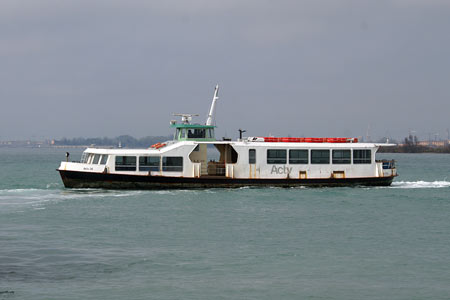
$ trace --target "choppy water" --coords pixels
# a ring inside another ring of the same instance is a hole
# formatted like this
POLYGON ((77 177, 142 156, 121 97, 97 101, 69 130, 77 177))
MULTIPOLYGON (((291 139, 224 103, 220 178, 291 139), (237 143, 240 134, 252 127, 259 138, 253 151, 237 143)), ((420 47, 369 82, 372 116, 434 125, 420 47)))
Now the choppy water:
MULTIPOLYGON (((0 149, 0 299, 450 299, 450 155, 424 154, 385 154, 381 157, 397 158, 400 176, 391 187, 365 188, 252 188, 184 191, 133 191, 65 190, 55 170, 67 149, 0 149)), ((69 150, 75 158, 82 150, 69 150)))

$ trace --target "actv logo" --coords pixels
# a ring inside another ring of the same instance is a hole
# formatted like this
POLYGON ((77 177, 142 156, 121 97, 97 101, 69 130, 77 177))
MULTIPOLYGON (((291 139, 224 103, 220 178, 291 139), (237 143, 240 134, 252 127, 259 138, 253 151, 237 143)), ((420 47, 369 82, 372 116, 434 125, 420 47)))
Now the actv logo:
POLYGON ((278 167, 275 165, 274 165, 271 170, 271 174, 284 174, 288 175, 292 171, 292 167, 288 167, 284 166, 278 167))

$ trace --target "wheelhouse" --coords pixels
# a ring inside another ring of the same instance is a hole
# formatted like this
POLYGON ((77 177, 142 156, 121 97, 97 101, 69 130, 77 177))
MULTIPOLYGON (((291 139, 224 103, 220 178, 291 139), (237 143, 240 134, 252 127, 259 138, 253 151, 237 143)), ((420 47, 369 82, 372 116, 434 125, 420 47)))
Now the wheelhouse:
POLYGON ((177 141, 215 141, 214 128, 216 127, 211 125, 189 124, 178 124, 177 123, 170 125, 175 129, 174 140, 177 141))

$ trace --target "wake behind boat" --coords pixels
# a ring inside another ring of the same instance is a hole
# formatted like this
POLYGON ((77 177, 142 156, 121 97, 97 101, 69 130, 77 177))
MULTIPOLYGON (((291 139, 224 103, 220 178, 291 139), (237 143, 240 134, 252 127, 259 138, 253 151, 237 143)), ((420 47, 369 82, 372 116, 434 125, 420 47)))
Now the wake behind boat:
POLYGON ((174 114, 181 117, 181 122, 171 121, 171 127, 175 129, 173 140, 155 144, 147 149, 115 149, 87 148, 83 153, 81 161, 75 162, 62 161, 58 170, 66 188, 144 189, 199 188, 221 188, 251 186, 278 186, 283 187, 306 186, 389 186, 397 174, 394 160, 376 160, 375 155, 380 146, 394 146, 394 144, 359 143, 357 138, 303 138, 281 137, 242 137, 242 130, 240 138, 235 141, 225 139, 221 141, 215 139, 215 127, 212 122, 218 95, 218 86, 216 86, 213 99, 205 125, 191 123, 193 117, 198 115, 186 114, 174 114), (218 161, 208 159, 214 147, 219 154, 218 161))

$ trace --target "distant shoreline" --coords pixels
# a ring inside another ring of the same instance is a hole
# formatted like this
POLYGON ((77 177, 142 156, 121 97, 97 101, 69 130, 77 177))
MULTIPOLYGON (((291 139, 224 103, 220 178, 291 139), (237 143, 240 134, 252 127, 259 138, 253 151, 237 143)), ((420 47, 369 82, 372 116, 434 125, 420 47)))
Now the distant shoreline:
MULTIPOLYGON (((442 154, 450 154, 450 147, 436 147, 414 146, 395 146, 393 147, 380 147, 377 153, 402 153, 425 154, 429 153, 442 154)), ((67 149, 80 149, 100 147, 103 148, 119 148, 118 145, 66 145, 32 144, 0 144, 0 148, 31 148, 35 149, 42 148, 67 149)), ((140 145, 134 146, 128 146, 124 145, 122 148, 134 148, 145 149, 150 147, 150 145, 144 147, 140 145)))
POLYGON ((377 153, 423 153, 450 154, 450 146, 444 147, 435 147, 417 146, 413 146, 408 145, 404 146, 384 147, 380 147, 380 148, 377 153))
POLYGON ((30 141, 32 140, 22 141, 18 140, 14 141, 0 141, 0 147, 19 148, 17 147, 26 148, 47 148, 51 147, 56 148, 77 148, 100 147, 112 148, 116 147, 131 148, 147 148, 156 143, 170 140, 173 136, 149 136, 141 138, 137 138, 127 135, 124 135, 113 138, 104 137, 102 138, 83 138, 83 137, 67 139, 66 137, 59 140, 54 139, 42 141, 30 141))

